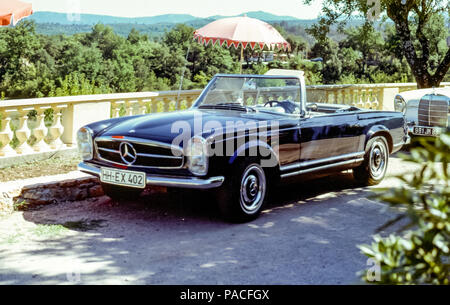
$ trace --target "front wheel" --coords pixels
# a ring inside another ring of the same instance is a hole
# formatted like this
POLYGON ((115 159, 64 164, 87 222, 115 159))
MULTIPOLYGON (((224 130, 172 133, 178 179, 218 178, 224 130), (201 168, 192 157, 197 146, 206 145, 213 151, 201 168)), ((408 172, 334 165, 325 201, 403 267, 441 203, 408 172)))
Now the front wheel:
POLYGON ((237 172, 229 176, 224 185, 218 190, 218 202, 221 213, 228 220, 234 222, 243 222, 250 221, 258 217, 266 200, 268 191, 268 187, 266 174, 260 164, 251 162, 244 162, 236 167, 237 172))
POLYGON ((360 166, 353 169, 353 174, 355 179, 359 182, 366 186, 375 185, 379 184, 384 178, 386 173, 389 159, 389 150, 387 142, 385 138, 381 136, 377 136, 369 140, 367 145, 363 163, 360 166))

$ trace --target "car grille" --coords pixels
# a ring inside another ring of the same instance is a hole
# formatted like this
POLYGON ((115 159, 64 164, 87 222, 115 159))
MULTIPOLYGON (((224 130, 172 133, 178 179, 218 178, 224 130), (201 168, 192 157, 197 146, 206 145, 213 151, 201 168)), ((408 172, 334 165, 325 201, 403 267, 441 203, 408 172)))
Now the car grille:
POLYGON ((174 148, 170 145, 162 143, 144 140, 126 138, 122 139, 109 138, 102 137, 95 140, 96 151, 99 159, 116 164, 135 167, 148 168, 181 168, 184 164, 184 159, 181 148, 174 148), (132 164, 124 162, 121 156, 120 147, 122 143, 127 143, 132 145, 136 153, 136 159, 132 164), (174 151, 178 153, 175 156, 174 151))
POLYGON ((449 111, 448 98, 435 95, 433 96, 428 96, 425 98, 420 100, 419 104, 418 113, 418 124, 421 126, 425 126, 448 127, 448 113, 449 111))

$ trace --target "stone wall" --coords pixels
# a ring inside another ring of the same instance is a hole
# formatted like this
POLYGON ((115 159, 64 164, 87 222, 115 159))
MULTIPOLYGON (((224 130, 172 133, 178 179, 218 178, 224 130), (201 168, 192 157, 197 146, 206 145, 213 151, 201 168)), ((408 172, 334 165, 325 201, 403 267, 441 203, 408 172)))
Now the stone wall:
POLYGON ((55 183, 47 183, 28 185, 0 192, 0 212, 4 214, 9 213, 15 210, 23 210, 35 206, 68 201, 77 201, 84 200, 88 198, 95 198, 105 195, 100 185, 98 178, 94 177, 84 177, 82 178, 75 179, 53 182, 55 183))

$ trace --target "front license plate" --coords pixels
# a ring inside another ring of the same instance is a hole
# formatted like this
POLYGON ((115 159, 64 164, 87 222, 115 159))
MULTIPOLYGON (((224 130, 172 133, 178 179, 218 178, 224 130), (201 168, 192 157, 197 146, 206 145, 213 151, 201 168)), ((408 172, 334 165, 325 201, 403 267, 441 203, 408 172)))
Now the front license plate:
POLYGON ((119 170, 108 168, 101 168, 101 175, 100 180, 105 183, 117 185, 130 187, 137 188, 142 188, 142 189, 146 187, 146 174, 142 172, 137 172, 125 170, 119 170))
POLYGON ((439 134, 439 130, 435 128, 429 127, 414 127, 413 132, 413 134, 417 135, 430 136, 438 136, 439 134))

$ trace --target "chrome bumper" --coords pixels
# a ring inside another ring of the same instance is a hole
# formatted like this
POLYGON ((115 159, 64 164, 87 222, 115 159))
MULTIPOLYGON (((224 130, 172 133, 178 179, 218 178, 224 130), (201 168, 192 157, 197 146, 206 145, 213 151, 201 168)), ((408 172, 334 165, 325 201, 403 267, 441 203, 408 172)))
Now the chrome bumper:
MULTIPOLYGON (((190 177, 159 176, 147 175, 146 182, 147 186, 155 185, 153 186, 173 187, 177 188, 200 189, 210 189, 220 187, 223 183, 225 179, 223 176, 213 177, 204 179, 200 178, 190 177)), ((100 177, 101 173, 100 167, 99 167, 81 162, 78 166, 78 170, 82 172, 90 174, 95 176, 100 177)))

